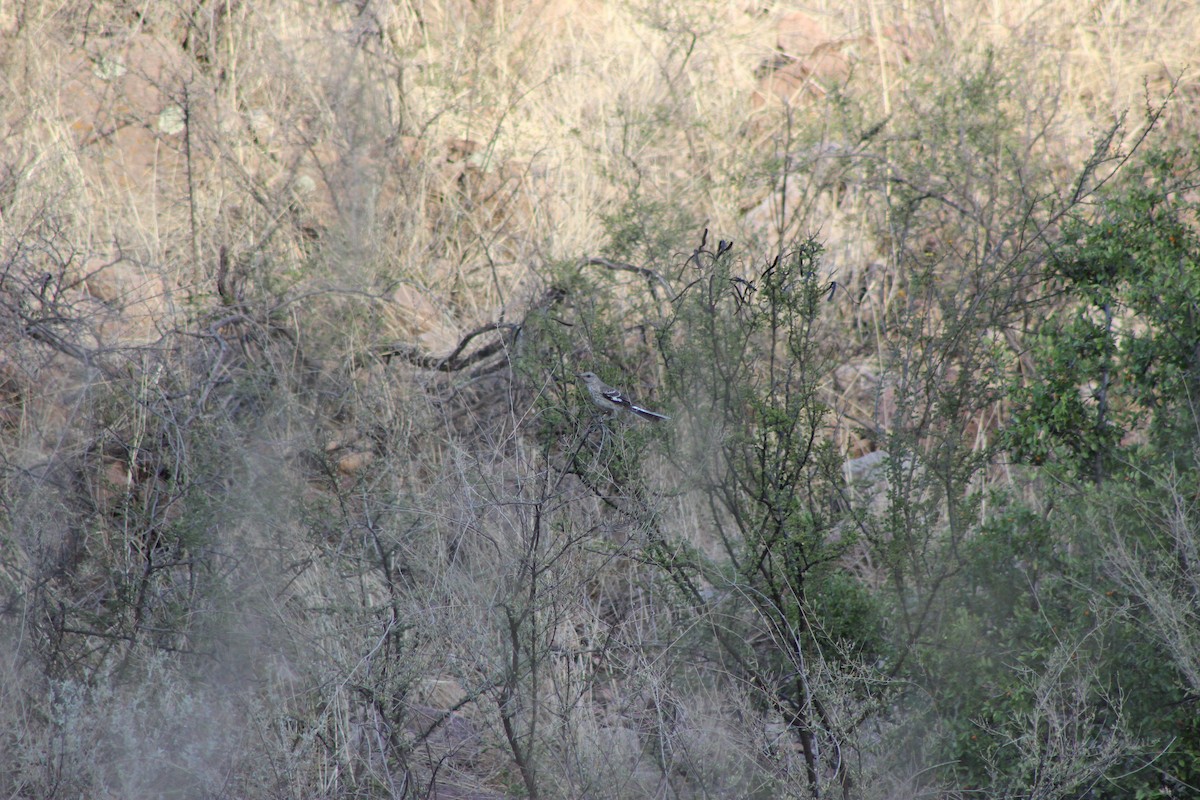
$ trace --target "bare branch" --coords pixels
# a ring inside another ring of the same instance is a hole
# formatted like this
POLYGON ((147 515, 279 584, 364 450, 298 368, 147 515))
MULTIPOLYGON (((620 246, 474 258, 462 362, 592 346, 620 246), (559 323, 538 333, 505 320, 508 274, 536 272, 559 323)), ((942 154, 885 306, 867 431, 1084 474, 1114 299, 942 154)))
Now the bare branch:
POLYGON ((616 262, 602 257, 593 257, 582 260, 579 266, 601 266, 614 271, 627 271, 645 277, 651 282, 651 287, 656 282, 662 286, 671 294, 672 289, 665 279, 655 271, 648 268, 622 262, 616 262))

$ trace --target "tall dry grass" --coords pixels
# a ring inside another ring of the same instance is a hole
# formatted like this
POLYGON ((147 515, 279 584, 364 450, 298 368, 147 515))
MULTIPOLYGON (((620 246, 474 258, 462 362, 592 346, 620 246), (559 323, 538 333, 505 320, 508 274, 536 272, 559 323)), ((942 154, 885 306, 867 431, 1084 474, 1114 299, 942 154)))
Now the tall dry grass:
MULTIPOLYGON (((704 515, 686 501, 655 499, 617 519, 592 492, 547 490, 554 462, 522 433, 536 422, 529 399, 562 391, 548 379, 515 397, 489 373, 456 382, 370 354, 399 344, 440 356, 482 323, 516 321, 564 263, 605 253, 613 227, 649 205, 697 236, 705 228, 763 254, 810 233, 825 241, 830 273, 871 300, 829 311, 846 329, 855 371, 869 372, 906 287, 878 188, 851 171, 868 129, 918 131, 928 86, 949 86, 990 51, 1002 74, 1018 77, 1048 174, 1069 175, 1117 114, 1177 86, 1165 130, 1194 127, 1197 82, 1186 73, 1200 9, 1164 3, 963 3, 507 2, 42 2, 0 3, 0 234, 4 399, 4 642, 5 791, 17 795, 420 796, 439 779, 462 794, 635 797, 676 792, 767 796, 804 783, 802 760, 727 665, 708 659, 698 627, 745 623, 712 617, 680 631, 681 606, 636 557, 650 517, 686 532, 704 515), (111 628, 83 626, 126 599, 124 592, 159 600, 183 633, 160 640, 132 611, 111 628), (196 563, 154 562, 155 544, 132 531, 184 530, 177 547, 196 563), (813 68, 793 81, 769 82, 782 49, 813 68), (30 339, 29 330, 70 318, 62 337, 30 339)), ((679 253, 632 246, 626 258, 644 266, 680 262, 679 253)), ((869 412, 849 380, 830 387, 856 415, 869 412)), ((874 775, 880 796, 908 777, 874 775)))

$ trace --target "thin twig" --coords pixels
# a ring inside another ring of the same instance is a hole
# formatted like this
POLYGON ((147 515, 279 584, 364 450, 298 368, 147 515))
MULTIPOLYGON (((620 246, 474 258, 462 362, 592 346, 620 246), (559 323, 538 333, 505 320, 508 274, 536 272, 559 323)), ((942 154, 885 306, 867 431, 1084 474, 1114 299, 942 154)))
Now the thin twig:
POLYGON ((672 293, 671 285, 658 273, 646 267, 615 261, 600 257, 592 257, 583 260, 579 266, 601 266, 614 271, 627 271, 644 277, 663 286, 668 293, 672 293))

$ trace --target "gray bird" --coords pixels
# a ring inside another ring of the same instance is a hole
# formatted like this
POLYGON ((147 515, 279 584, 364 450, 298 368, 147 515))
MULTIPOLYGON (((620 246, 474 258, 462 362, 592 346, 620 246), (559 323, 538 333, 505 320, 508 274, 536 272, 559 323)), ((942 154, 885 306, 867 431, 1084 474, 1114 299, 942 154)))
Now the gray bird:
POLYGON ((587 371, 577 373, 576 377, 582 379, 593 402, 597 407, 609 412, 628 411, 644 419, 655 421, 670 420, 669 416, 647 409, 636 404, 626 395, 619 390, 606 384, 594 373, 587 371))

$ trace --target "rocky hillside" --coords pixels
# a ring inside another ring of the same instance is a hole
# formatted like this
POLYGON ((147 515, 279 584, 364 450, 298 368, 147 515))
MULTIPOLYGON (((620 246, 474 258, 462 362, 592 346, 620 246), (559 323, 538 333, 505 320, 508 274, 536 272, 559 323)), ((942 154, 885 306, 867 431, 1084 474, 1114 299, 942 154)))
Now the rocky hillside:
POLYGON ((0 3, 0 629, 0 788, 9 797, 1181 797, 1200 790, 1200 650, 1196 391, 1200 390, 1200 239, 1195 136, 1200 86, 1190 67, 1200 9, 1163 3, 825 4, 531 0, 428 3, 210 0, 147 2, 0 3), (574 376, 586 369, 671 418, 661 424, 599 413, 574 376))

